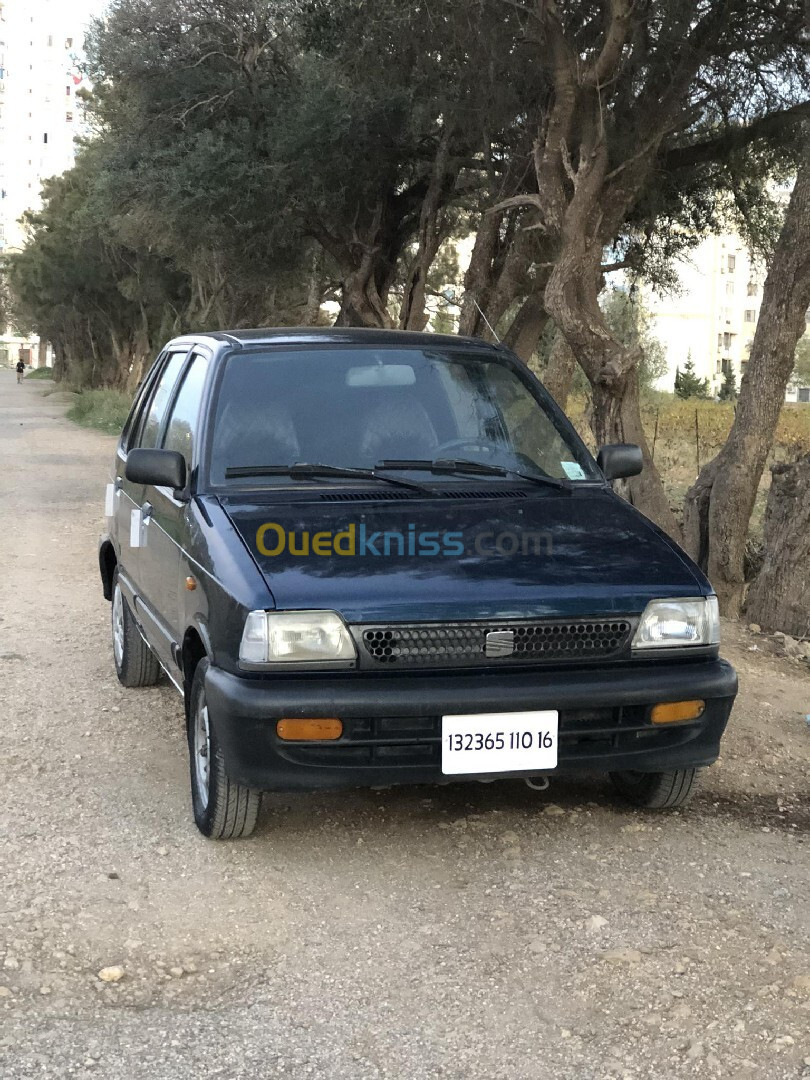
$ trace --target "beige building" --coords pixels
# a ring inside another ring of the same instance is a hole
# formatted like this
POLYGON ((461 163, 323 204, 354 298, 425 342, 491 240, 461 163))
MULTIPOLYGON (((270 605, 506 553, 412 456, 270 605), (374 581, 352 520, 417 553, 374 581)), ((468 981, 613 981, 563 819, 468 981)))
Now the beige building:
MULTIPOLYGON (((78 52, 83 44, 88 9, 83 4, 60 0, 0 0, 0 259, 24 246, 25 236, 20 220, 25 211, 41 206, 42 180, 70 169, 74 160, 74 139, 81 126, 81 106, 75 94, 83 82, 78 67, 78 52)), ((15 362, 20 354, 33 365, 49 360, 47 348, 41 348, 37 338, 23 339, 0 327, 0 364, 15 362)))
POLYGON ((697 377, 708 380, 712 393, 719 392, 727 369, 734 370, 738 387, 748 359, 761 303, 764 270, 753 263, 743 242, 732 234, 706 237, 682 265, 679 275, 681 291, 661 296, 647 290, 644 301, 651 314, 651 330, 666 348, 668 371, 658 382, 659 389, 673 391, 677 368, 682 369, 691 357, 697 377))
MULTIPOLYGON (((668 363, 667 373, 657 383, 659 389, 673 391, 677 369, 682 369, 691 357, 696 376, 708 380, 711 392, 715 394, 720 391, 726 370, 733 370, 738 390, 747 364, 759 314, 765 271, 763 264, 753 261, 743 241, 733 233, 706 237, 682 265, 679 275, 681 291, 662 296, 645 290, 645 303, 651 315, 651 330, 665 347, 668 363)), ((810 388, 791 387, 787 400, 810 400, 810 388)))

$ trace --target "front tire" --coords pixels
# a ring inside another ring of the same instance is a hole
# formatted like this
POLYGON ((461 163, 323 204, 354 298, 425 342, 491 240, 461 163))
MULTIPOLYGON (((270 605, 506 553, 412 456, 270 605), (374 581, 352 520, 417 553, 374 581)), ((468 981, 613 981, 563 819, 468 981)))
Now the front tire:
POLYGON ((610 774, 615 790, 626 800, 637 806, 650 809, 668 809, 683 806, 690 800, 697 786, 700 769, 690 768, 651 773, 633 772, 615 772, 610 774))
POLYGON ((127 688, 153 686, 158 682, 161 672, 160 664, 140 634, 132 614, 120 586, 117 567, 113 573, 112 588, 112 603, 111 607, 113 652, 116 671, 119 682, 127 688))
POLYGON ((250 835, 255 828, 261 803, 261 793, 231 780, 225 770, 223 756, 210 715, 205 693, 205 676, 211 662, 203 658, 197 666, 193 677, 187 719, 192 805, 195 822, 202 835, 212 839, 233 839, 250 835))

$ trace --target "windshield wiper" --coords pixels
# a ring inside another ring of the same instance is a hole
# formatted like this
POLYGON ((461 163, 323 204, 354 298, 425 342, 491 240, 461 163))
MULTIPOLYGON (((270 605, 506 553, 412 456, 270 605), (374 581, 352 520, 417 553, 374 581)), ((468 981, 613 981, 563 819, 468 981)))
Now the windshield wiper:
POLYGON ((228 467, 225 471, 225 479, 236 479, 267 476, 288 476, 293 479, 323 479, 336 478, 374 480, 425 493, 430 493, 430 489, 416 482, 382 475, 372 469, 340 467, 316 463, 297 463, 289 466, 277 465, 228 467))
POLYGON ((386 459, 377 463, 375 469, 425 470, 435 474, 487 475, 507 477, 511 475, 542 486, 549 486, 570 492, 572 488, 570 482, 552 477, 528 473, 490 464, 464 459, 438 459, 434 460, 422 459, 386 459))

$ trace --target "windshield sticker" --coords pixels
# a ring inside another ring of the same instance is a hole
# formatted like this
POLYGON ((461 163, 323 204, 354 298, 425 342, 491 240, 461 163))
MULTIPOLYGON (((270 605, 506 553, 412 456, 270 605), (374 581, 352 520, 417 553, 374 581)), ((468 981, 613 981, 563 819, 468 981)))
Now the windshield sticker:
POLYGON ((574 480, 585 479, 586 475, 584 470, 578 463, 569 461, 561 461, 561 465, 568 479, 574 480))

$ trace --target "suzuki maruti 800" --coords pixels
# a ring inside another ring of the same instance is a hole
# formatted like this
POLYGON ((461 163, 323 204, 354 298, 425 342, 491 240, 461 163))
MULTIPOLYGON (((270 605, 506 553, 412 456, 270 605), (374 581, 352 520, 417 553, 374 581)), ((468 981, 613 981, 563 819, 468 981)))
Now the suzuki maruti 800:
POLYGON ((476 340, 426 334, 335 329, 242 331, 185 337, 167 344, 142 384, 121 437, 107 495, 108 530, 99 552, 104 594, 111 601, 113 654, 118 678, 125 687, 152 685, 164 671, 184 697, 194 818, 206 837, 244 836, 255 828, 261 793, 518 777, 537 785, 570 769, 606 772, 622 798, 644 807, 678 807, 690 796, 698 770, 715 760, 736 692, 735 671, 719 656, 718 603, 706 578, 677 545, 612 489, 611 481, 640 472, 641 452, 628 444, 604 446, 595 461, 563 414, 531 372, 505 348, 476 340))

